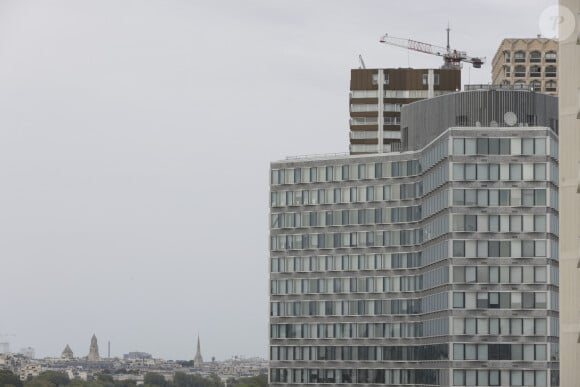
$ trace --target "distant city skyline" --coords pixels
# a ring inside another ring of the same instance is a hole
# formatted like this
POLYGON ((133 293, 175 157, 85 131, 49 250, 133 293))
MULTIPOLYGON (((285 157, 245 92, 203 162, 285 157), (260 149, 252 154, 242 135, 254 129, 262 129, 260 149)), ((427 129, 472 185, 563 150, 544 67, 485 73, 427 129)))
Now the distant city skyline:
POLYGON ((12 354, 0 354, 0 383, 5 386, 6 381, 6 371, 15 375, 22 381, 38 378, 46 371, 65 375, 71 380, 87 381, 95 378, 100 379, 97 375, 107 373, 116 381, 123 381, 132 380, 138 383, 144 381, 149 373, 160 375, 169 380, 179 376, 183 380, 184 375, 202 377, 217 378, 223 382, 233 378, 253 377, 267 373, 267 361, 262 358, 237 358, 227 359, 223 361, 217 360, 194 366, 192 361, 177 361, 169 359, 153 358, 150 353, 138 352, 131 352, 121 357, 107 359, 103 358, 97 361, 79 357, 70 357, 70 348, 66 347, 62 357, 36 359, 32 357, 12 354))
MULTIPOLYGON (((227 358, 219 359, 213 356, 204 361, 203 358, 203 353, 199 335, 196 340, 196 345, 193 350, 192 354, 189 358, 177 359, 167 359, 170 360, 194 360, 198 354, 202 362, 210 362, 214 360, 222 360, 255 358, 262 357, 258 355, 238 354, 234 354, 227 358)), ((79 359, 82 358, 90 357, 93 346, 93 338, 91 337, 88 341, 88 350, 75 351, 70 345, 66 344, 59 353, 49 354, 43 357, 62 357, 64 352, 70 353, 72 354, 71 358, 79 359)), ((95 341, 95 352, 98 359, 118 358, 122 358, 128 354, 149 354, 149 352, 142 350, 131 350, 123 351, 119 354, 115 354, 111 352, 111 357, 108 356, 108 349, 110 342, 105 342, 106 346, 103 355, 99 353, 98 338, 94 334, 95 341)), ((0 353, 7 353, 22 354, 28 357, 33 358, 37 358, 34 347, 29 347, 17 349, 8 347, 7 351, 4 347, 0 353)), ((0 344, 10 344, 9 342, 3 341, 0 344)))
POLYGON ((165 359, 193 359, 198 332, 205 359, 226 359, 235 354, 268 357, 268 162, 299 154, 348 152, 348 87, 351 68, 359 68, 359 53, 369 68, 439 67, 440 58, 381 45, 378 40, 386 33, 444 46, 447 22, 451 27, 451 46, 488 59, 482 69, 462 68, 463 83, 488 83, 491 79, 490 61, 502 38, 537 36, 541 13, 556 1, 447 0, 431 2, 321 0, 316 2, 263 0, 199 2, 173 1, 53 0, 7 0, 0 3, 0 207, 1 305, 0 342, 4 333, 12 348, 34 347, 37 357, 58 356, 68 343, 75 354, 88 354, 90 336, 95 333, 101 344, 110 341, 113 356, 133 351, 144 351, 165 359))
MULTIPOLYGON (((87 350, 75 351, 70 345, 66 344, 61 352, 44 356, 48 358, 55 357, 53 358, 65 357, 64 354, 67 354, 66 358, 73 358, 77 359, 84 358, 89 358, 89 360, 97 361, 101 359, 118 358, 122 358, 127 356, 127 354, 146 354, 154 356, 141 349, 137 350, 136 349, 124 351, 120 354, 109 353, 111 343, 107 341, 105 349, 106 353, 100 354, 99 350, 98 337, 94 334, 88 342, 87 350)), ((206 360, 203 360, 202 349, 199 334, 196 339, 195 346, 190 357, 177 359, 167 359, 170 360, 198 360, 201 362, 210 362, 216 360, 220 360, 257 358, 262 357, 258 355, 238 354, 232 354, 230 357, 222 359, 212 356, 206 360)), ((10 343, 6 341, 1 341, 0 344, 6 345, 0 348, 0 355, 4 353, 21 354, 30 358, 37 358, 34 347, 28 347, 17 349, 10 347, 10 343)))

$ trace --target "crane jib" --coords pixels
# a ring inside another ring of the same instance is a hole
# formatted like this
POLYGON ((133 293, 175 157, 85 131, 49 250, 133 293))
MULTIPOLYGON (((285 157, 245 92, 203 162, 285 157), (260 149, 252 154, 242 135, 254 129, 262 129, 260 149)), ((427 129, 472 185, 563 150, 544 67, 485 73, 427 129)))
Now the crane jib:
POLYGON ((467 55, 467 52, 450 48, 449 43, 449 27, 447 30, 448 36, 447 43, 447 47, 442 47, 410 39, 400 38, 394 37, 387 34, 381 37, 380 42, 385 44, 438 56, 443 57, 445 63, 444 68, 449 68, 448 64, 460 65, 460 62, 464 62, 471 63, 474 68, 481 68, 485 60, 485 57, 471 57, 467 55))
POLYGON ((433 53, 432 46, 430 44, 412 40, 408 39, 408 48, 414 50, 423 52, 428 53, 433 53))

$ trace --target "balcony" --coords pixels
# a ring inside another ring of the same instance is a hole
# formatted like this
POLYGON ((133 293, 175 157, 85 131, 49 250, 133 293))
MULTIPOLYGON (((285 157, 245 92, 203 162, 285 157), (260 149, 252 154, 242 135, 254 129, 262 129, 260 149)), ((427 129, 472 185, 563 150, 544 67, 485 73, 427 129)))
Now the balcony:
POLYGON ((378 135, 378 131, 351 131, 350 134, 350 139, 360 140, 367 139, 377 139, 378 135))
POLYGON ((377 125, 378 123, 378 118, 376 117, 354 117, 350 119, 350 125, 352 126, 373 125, 377 125))
POLYGON ((376 104, 351 104, 350 107, 350 112, 377 112, 378 110, 378 105, 376 104))
POLYGON ((384 131, 383 134, 383 139, 396 139, 400 140, 401 138, 401 132, 399 131, 384 131))
POLYGON ((352 90, 350 93, 350 97, 353 98, 378 98, 378 90, 352 90))
MULTIPOLYGON (((379 135, 379 131, 350 131, 350 139, 353 140, 377 139, 379 135)), ((383 131, 383 139, 395 139, 400 140, 402 134, 398 131, 383 131)))
POLYGON ((400 125, 400 117, 384 117, 384 125, 400 125))
POLYGON ((375 144, 351 144, 349 148, 350 148, 350 154, 369 153, 377 153, 378 151, 378 146, 375 144))

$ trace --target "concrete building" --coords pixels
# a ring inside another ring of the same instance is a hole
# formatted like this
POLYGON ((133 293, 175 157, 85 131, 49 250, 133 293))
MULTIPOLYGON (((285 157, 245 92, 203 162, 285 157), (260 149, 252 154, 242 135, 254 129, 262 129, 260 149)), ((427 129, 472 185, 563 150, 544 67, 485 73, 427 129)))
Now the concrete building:
POLYGON ((126 354, 123 355, 123 359, 126 360, 146 359, 151 359, 154 357, 150 354, 145 352, 134 351, 136 352, 130 352, 126 354))
POLYGON ((20 367, 18 373, 20 380, 25 381, 33 378, 38 376, 43 370, 41 366, 38 364, 25 364, 20 367))
POLYGON ((22 348, 19 350, 19 354, 20 354, 27 358, 32 359, 35 357, 35 349, 31 347, 24 347, 26 348, 22 348))
POLYGON ((513 85, 520 88, 530 88, 537 92, 557 95, 558 89, 557 75, 558 71, 558 43, 555 39, 539 38, 514 38, 503 40, 497 50, 492 62, 492 83, 498 85, 513 85))
MULTIPOLYGON (((561 386, 578 386, 580 382, 580 221, 579 209, 580 205, 580 58, 580 26, 576 24, 575 33, 568 37, 563 36, 564 30, 559 34, 565 40, 560 40, 559 52, 560 56, 559 76, 560 148, 561 165, 560 172, 560 203, 564 210, 560 217, 560 263, 561 311, 560 315, 561 361, 561 386)), ((571 11, 559 26, 568 28, 580 12, 579 0, 561 0, 559 5, 571 11)))
POLYGON ((558 173, 557 98, 522 90, 499 89, 454 93, 406 105, 402 109, 402 152, 340 157, 292 158, 271 163, 270 288, 270 382, 272 386, 318 384, 357 385, 474 386, 556 386, 558 374, 558 173))
POLYGON ((459 69, 430 69, 393 68, 389 69, 355 69, 351 70, 349 109, 350 113, 350 154, 380 153, 398 150, 400 145, 400 123, 401 107, 405 104, 432 97, 460 90, 461 86, 461 74, 459 69))

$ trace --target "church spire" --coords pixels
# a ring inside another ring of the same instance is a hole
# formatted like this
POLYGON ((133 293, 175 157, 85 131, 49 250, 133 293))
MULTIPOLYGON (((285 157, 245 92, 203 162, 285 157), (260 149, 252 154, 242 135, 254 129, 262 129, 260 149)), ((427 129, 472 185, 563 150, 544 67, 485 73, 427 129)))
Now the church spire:
POLYGON ((87 359, 89 361, 96 361, 100 360, 98 345, 96 336, 93 334, 91 341, 89 352, 87 359))
POLYGON ((198 334, 197 342, 197 346, 196 353, 194 359, 194 368, 201 368, 202 362, 203 364, 203 359, 201 354, 200 343, 199 335, 198 334))

